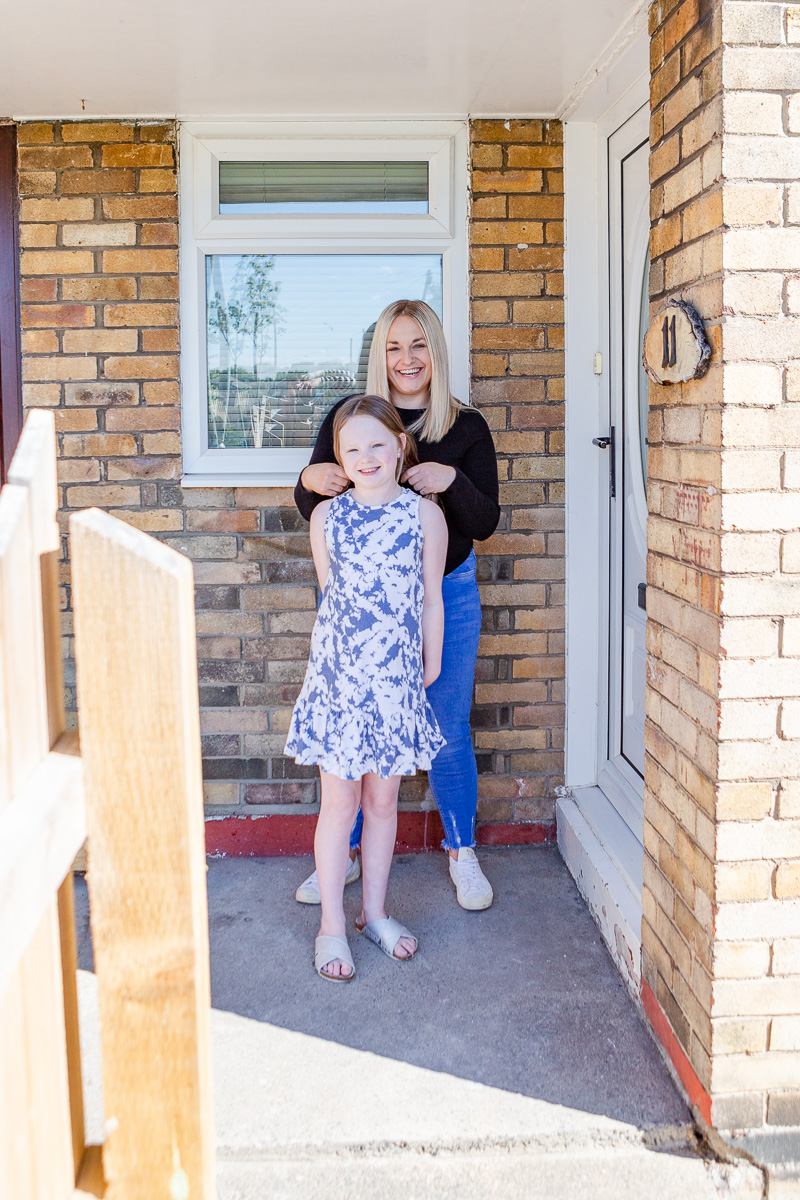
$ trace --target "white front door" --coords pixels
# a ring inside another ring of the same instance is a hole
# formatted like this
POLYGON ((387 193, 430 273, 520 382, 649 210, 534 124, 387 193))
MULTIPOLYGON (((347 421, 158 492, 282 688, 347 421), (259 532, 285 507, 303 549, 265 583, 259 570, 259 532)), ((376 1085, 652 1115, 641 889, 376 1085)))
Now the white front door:
POLYGON ((608 529, 609 533, 608 666, 606 682, 606 730, 601 730, 599 784, 628 828, 641 845, 643 834, 644 726, 646 662, 646 488, 647 381, 641 362, 642 337, 648 321, 649 220, 648 137, 649 112, 643 107, 631 117, 608 139, 609 282, 608 447, 598 449, 608 457, 608 529))

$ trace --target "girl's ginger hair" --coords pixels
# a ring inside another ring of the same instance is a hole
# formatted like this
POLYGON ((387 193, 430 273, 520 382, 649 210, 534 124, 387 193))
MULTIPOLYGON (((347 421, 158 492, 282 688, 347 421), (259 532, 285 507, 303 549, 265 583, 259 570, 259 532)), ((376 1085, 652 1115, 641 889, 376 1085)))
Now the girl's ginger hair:
POLYGON ((386 363, 389 328, 397 316, 406 315, 415 320, 420 327, 431 356, 432 370, 429 405, 421 417, 410 427, 410 431, 430 443, 439 442, 451 429, 464 405, 453 396, 450 390, 450 375, 448 351, 441 322, 432 308, 421 300, 398 300, 387 306, 380 315, 375 326, 370 351, 367 376, 367 392, 391 400, 386 363))
POLYGON ((400 443, 403 450, 396 473, 398 481, 405 470, 419 462, 414 436, 404 426, 397 409, 391 401, 378 395, 365 394, 350 397, 343 402, 336 411, 333 424, 333 447, 336 460, 343 468, 340 452, 340 441, 341 433, 347 421, 356 416, 369 416, 381 423, 400 443))

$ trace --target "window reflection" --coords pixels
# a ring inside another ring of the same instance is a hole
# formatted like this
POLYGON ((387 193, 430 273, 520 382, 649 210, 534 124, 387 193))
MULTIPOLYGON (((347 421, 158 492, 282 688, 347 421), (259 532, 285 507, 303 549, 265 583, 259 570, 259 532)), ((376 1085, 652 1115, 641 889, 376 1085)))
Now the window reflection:
POLYGON ((206 293, 208 417, 208 446, 213 449, 312 446, 325 414, 342 395, 365 388, 368 353, 375 319, 386 305, 397 298, 423 299, 442 316, 442 255, 275 255, 210 255, 206 257, 206 293))

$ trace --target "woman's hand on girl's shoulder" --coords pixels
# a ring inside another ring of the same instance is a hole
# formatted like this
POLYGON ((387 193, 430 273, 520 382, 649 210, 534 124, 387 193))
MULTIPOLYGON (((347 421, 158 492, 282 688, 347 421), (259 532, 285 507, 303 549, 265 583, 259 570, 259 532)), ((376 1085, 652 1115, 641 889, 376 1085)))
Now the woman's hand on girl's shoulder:
POLYGON ((422 495, 438 494, 447 490, 456 478, 456 470, 451 466, 435 462, 418 463, 404 472, 401 478, 401 482, 405 483, 422 495))
POLYGON ((309 464, 301 473, 300 480, 303 487, 307 490, 319 495, 332 497, 342 493, 349 485, 350 481, 340 466, 336 463, 318 462, 320 463, 309 464))

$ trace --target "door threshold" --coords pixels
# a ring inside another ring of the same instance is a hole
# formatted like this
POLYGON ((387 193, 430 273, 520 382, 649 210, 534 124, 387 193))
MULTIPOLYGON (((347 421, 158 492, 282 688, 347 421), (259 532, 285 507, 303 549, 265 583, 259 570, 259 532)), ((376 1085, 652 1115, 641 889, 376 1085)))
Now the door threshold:
POLYGON ((598 787, 577 788, 570 796, 559 799, 557 806, 557 839, 560 852, 588 907, 631 995, 638 999, 641 979, 641 927, 642 915, 641 892, 635 893, 628 872, 617 862, 612 846, 604 843, 596 831, 601 826, 601 822, 587 820, 585 813, 610 807, 609 801, 598 787))

